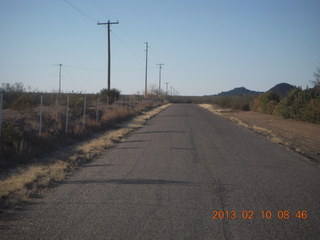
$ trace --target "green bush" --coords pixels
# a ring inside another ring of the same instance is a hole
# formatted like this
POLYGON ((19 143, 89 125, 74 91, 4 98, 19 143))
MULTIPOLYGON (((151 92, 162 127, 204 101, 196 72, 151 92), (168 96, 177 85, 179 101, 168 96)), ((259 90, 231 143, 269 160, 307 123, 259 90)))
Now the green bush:
POLYGON ((116 101, 120 99, 120 91, 116 89, 112 89, 110 90, 106 89, 102 89, 100 92, 101 96, 101 100, 106 103, 111 104, 116 101))
POLYGON ((306 121, 310 121, 311 122, 320 124, 320 97, 316 98, 318 99, 311 99, 306 106, 303 111, 303 114, 306 121))
POLYGON ((279 96, 276 94, 272 92, 267 92, 263 94, 262 94, 255 99, 252 105, 252 110, 259 112, 265 113, 272 114, 275 108, 279 101, 279 96))
POLYGON ((309 89, 303 90, 299 87, 290 91, 287 97, 280 102, 276 109, 276 114, 285 118, 291 118, 297 120, 308 121, 316 123, 320 123, 320 95, 313 89, 309 89))

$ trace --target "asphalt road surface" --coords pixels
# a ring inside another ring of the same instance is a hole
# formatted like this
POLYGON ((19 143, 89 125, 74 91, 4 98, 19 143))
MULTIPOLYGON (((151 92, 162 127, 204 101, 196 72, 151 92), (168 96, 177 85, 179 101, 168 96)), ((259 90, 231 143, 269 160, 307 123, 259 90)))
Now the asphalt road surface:
POLYGON ((320 239, 320 169, 318 165, 276 144, 270 142, 263 137, 195 105, 187 104, 175 104, 165 110, 123 141, 90 163, 85 165, 61 184, 15 213, 15 220, 3 223, 0 232, 0 239, 211 239, 320 239))

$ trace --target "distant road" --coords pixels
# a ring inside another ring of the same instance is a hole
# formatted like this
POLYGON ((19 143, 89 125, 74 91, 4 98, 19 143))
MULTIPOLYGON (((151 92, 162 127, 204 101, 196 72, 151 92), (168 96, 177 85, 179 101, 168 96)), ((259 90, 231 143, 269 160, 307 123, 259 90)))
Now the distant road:
POLYGON ((0 239, 173 239, 309 239, 320 239, 320 170, 319 166, 288 150, 279 145, 270 142, 259 135, 211 113, 195 105, 187 104, 176 104, 163 111, 145 126, 92 162, 85 165, 61 184, 19 211, 13 217, 17 220, 7 222, 1 226, 0 239), (216 215, 214 211, 224 211, 216 215), (225 219, 212 219, 219 216, 225 219))

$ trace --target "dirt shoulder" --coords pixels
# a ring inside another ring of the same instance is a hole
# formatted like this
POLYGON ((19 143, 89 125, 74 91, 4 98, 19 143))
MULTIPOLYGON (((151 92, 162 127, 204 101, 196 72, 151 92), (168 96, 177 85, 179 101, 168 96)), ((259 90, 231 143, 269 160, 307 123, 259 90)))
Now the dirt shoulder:
POLYGON ((251 129, 264 135, 271 140, 280 144, 282 144, 293 150, 302 154, 306 157, 316 162, 320 163, 320 125, 311 123, 298 121, 290 119, 285 119, 272 115, 248 111, 235 111, 228 109, 223 109, 207 104, 201 104, 199 105, 217 114, 227 118, 243 126, 251 129))

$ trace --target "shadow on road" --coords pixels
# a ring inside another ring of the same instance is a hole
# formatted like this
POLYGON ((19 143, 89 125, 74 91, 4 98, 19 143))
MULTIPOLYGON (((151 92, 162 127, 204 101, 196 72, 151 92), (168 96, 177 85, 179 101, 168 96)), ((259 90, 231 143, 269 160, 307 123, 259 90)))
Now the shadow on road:
POLYGON ((127 143, 134 143, 147 142, 147 140, 127 140, 119 142, 120 144, 127 143))
POLYGON ((90 164, 92 165, 89 164, 87 165, 83 165, 80 167, 106 167, 116 165, 114 164, 90 164))
POLYGON ((160 179, 93 179, 89 180, 72 180, 64 182, 63 184, 85 184, 100 183, 105 184, 103 183, 122 184, 135 184, 139 185, 152 184, 160 185, 173 184, 183 184, 181 185, 187 184, 191 184, 191 182, 183 181, 166 180, 160 179))
POLYGON ((147 131, 143 132, 137 132, 133 134, 146 134, 161 133, 159 134, 165 133, 163 134, 172 133, 172 134, 179 133, 190 133, 187 131, 147 131))
POLYGON ((126 149, 124 150, 133 149, 143 149, 140 147, 121 147, 123 148, 117 147, 119 148, 113 148, 116 150, 123 150, 126 149))
POLYGON ((177 115, 161 115, 157 116, 158 118, 167 117, 188 117, 188 115, 181 115, 175 114, 177 115))
POLYGON ((180 150, 193 151, 194 149, 195 148, 191 148, 177 147, 172 147, 168 149, 173 150, 180 150))

